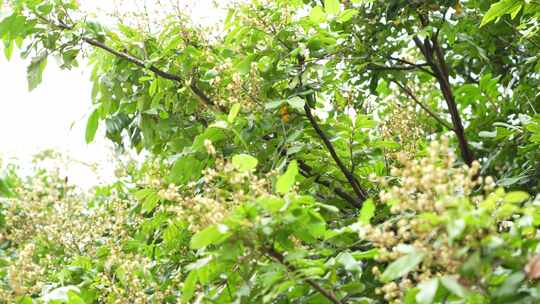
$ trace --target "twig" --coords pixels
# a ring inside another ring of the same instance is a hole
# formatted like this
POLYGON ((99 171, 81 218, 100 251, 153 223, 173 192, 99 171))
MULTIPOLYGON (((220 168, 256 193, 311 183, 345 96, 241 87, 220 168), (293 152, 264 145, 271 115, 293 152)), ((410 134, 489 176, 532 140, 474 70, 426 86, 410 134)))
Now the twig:
MULTIPOLYGON (((360 208, 362 206, 362 202, 357 200, 343 189, 337 187, 333 187, 329 181, 321 179, 321 175, 317 175, 315 182, 330 189, 338 196, 345 200, 347 203, 356 208, 360 208)), ((314 177, 315 175, 311 167, 301 160, 297 160, 298 163, 301 170, 301 174, 307 177, 314 177)))
POLYGON ((451 116, 454 127, 453 129, 459 143, 462 157, 466 164, 470 166, 474 160, 474 156, 470 150, 465 134, 464 129, 457 105, 455 101, 449 79, 449 69, 445 61, 443 52, 437 40, 434 36, 432 40, 432 45, 438 60, 438 65, 434 62, 432 62, 433 67, 437 75, 437 79, 439 83, 442 92, 447 104, 449 112, 451 116))
POLYGON ((425 72, 433 76, 437 76, 433 72, 428 69, 424 68, 427 66, 430 66, 429 63, 425 62, 427 63, 416 64, 406 60, 400 58, 390 57, 388 57, 392 60, 393 60, 412 66, 425 72))
MULTIPOLYGON (((344 302, 338 299, 334 292, 326 289, 313 280, 308 278, 302 279, 308 284, 333 303, 336 304, 344 304, 344 302)), ((283 255, 272 248, 266 248, 266 254, 278 262, 286 267, 288 271, 292 272, 296 272, 295 267, 286 261, 283 255)))
POLYGON ((428 106, 423 103, 413 94, 412 90, 405 85, 394 79, 390 80, 393 82, 399 87, 417 104, 423 109, 433 118, 438 121, 438 122, 449 130, 453 131, 453 127, 447 122, 431 110, 428 106))
MULTIPOLYGON (((138 66, 149 70, 158 76, 170 80, 184 84, 185 79, 177 75, 164 71, 153 65, 149 65, 143 60, 125 52, 118 51, 102 42, 96 39, 87 37, 82 37, 81 40, 88 44, 101 49, 117 57, 128 61, 138 66)), ((208 106, 216 108, 223 112, 228 111, 223 107, 218 105, 196 85, 195 80, 193 79, 189 82, 189 87, 193 92, 202 102, 208 106)), ((68 25, 61 21, 57 24, 38 14, 35 15, 48 24, 63 30, 73 30, 73 26, 68 25)))

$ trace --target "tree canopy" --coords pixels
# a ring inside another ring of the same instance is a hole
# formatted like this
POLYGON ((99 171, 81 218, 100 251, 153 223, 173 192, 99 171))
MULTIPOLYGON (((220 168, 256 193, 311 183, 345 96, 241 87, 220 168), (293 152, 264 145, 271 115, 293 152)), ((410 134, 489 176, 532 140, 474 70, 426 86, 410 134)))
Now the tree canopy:
POLYGON ((217 30, 196 25, 180 11, 169 10, 160 21, 105 23, 82 12, 76 0, 9 0, 0 11, 0 35, 8 61, 15 49, 32 63, 27 67, 29 91, 38 86, 50 58, 55 58, 62 68, 91 67, 93 112, 89 113, 85 137, 90 144, 100 128, 119 150, 147 151, 149 156, 142 164, 127 163, 119 167, 118 181, 84 195, 72 189, 57 173, 40 170, 26 180, 9 167, 0 181, 1 208, 0 227, 0 301, 24 303, 537 303, 540 298, 539 272, 540 177, 540 2, 533 0, 272 0, 251 0, 230 4, 227 16, 217 30))

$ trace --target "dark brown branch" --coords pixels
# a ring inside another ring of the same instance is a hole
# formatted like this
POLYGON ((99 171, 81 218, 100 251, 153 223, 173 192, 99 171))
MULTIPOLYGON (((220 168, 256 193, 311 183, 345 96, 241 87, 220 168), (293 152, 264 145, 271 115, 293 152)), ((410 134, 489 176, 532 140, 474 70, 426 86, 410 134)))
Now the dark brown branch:
POLYGON ((410 88, 396 80, 391 80, 399 87, 417 104, 424 110, 433 118, 446 128, 453 131, 453 127, 447 122, 431 110, 428 106, 423 103, 415 96, 410 88))
POLYGON ((435 71, 438 76, 437 79, 446 101, 452 120, 454 126, 453 130, 457 137, 460 147, 462 157, 466 164, 470 166, 474 160, 474 156, 470 150, 460 115, 452 90, 449 79, 449 69, 445 61, 443 51, 435 37, 432 41, 432 47, 436 54, 438 61, 438 65, 433 62, 432 64, 435 71))
POLYGON ((331 142, 327 136, 321 128, 312 113, 310 107, 306 101, 304 108, 308 119, 310 123, 324 143, 331 156, 348 181, 359 200, 364 201, 367 197, 366 193, 360 186, 358 182, 352 173, 347 168, 343 163, 337 154, 331 142))
POLYGON ((444 54, 435 35, 432 39, 426 38, 423 43, 417 36, 413 36, 413 40, 418 48, 424 56, 426 60, 430 65, 434 73, 446 103, 452 119, 453 128, 452 129, 456 135, 460 147, 461 155, 465 163, 470 166, 474 160, 474 156, 470 150, 465 134, 464 129, 450 83, 449 78, 449 69, 444 58, 444 54), (434 55, 436 55, 436 62, 434 56, 434 55))
MULTIPOLYGON (((308 278, 304 278, 303 280, 312 287, 334 304, 344 304, 344 302, 338 299, 332 290, 328 290, 323 287, 313 280, 308 278)), ((266 248, 266 254, 287 268, 287 270, 294 273, 296 271, 295 267, 286 261, 283 255, 272 248, 266 248)))
POLYGON ((301 160, 297 160, 301 170, 301 174, 307 178, 316 176, 315 182, 325 187, 330 189, 338 196, 344 200, 353 207, 358 208, 362 207, 362 202, 356 199, 344 190, 338 187, 333 187, 329 181, 322 179, 320 175, 315 175, 311 167, 301 160))
POLYGON ((114 49, 95 39, 91 38, 83 37, 82 40, 87 43, 98 48, 102 49, 115 56, 126 60, 140 67, 147 68, 154 73, 160 77, 178 82, 183 82, 183 79, 180 77, 161 70, 154 66, 147 67, 144 61, 129 54, 118 51, 114 49))
POLYGON ((417 64, 411 62, 400 58, 390 57, 391 60, 394 60, 410 66, 412 66, 433 76, 436 76, 433 72, 426 68, 425 69, 426 65, 428 67, 430 66, 429 63, 425 63, 417 64))
POLYGON ((368 64, 367 67, 368 69, 373 70, 390 70, 403 71, 416 70, 417 68, 418 67, 406 65, 399 65, 389 66, 373 64, 368 64))

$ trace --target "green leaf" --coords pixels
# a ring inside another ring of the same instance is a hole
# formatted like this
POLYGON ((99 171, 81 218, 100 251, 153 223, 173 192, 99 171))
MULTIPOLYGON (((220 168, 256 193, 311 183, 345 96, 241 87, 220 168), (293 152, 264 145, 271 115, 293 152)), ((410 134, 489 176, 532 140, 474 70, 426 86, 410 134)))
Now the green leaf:
POLYGON ((228 122, 232 124, 237 116, 240 110, 240 105, 239 103, 235 103, 232 107, 228 115, 228 119, 227 117, 228 122))
POLYGON ((138 200, 141 201, 145 199, 146 197, 152 193, 153 193, 153 190, 151 189, 142 189, 137 191, 134 193, 134 197, 138 200))
POLYGON ((239 154, 241 155, 237 155, 233 156, 232 161, 233 165, 240 171, 245 172, 250 171, 256 168, 258 161, 255 157, 245 154, 239 154))
MULTIPOLYGON (((10 40, 10 41, 4 43, 4 54, 6 58, 8 61, 11 60, 12 55, 15 43, 14 42, 10 40)), ((0 2, 1 4, 1 0, 0 2)))
POLYGON ((75 292, 71 290, 67 293, 68 300, 67 303, 70 304, 85 304, 85 301, 75 292))
POLYGON ((326 15, 322 7, 318 6, 316 6, 312 8, 312 9, 309 16, 310 20, 315 23, 322 23, 326 21, 326 15))
POLYGON ((447 227, 448 236, 450 240, 453 240, 457 238, 462 234, 466 227, 466 221, 460 218, 458 219, 454 219, 449 221, 447 224, 446 229, 447 227))
POLYGON ((284 194, 288 193, 291 190, 294 185, 296 176, 298 175, 298 166, 296 160, 292 160, 288 167, 286 171, 283 175, 278 178, 276 185, 276 191, 279 193, 284 194))
POLYGON ((340 5, 339 0, 326 0, 324 1, 325 7, 325 9, 328 14, 337 15, 339 14, 340 10, 340 5))
POLYGON ((4 180, 0 178, 0 197, 13 197, 14 195, 12 191, 10 189, 8 185, 4 180))
POLYGON ((281 106, 284 102, 284 100, 274 100, 276 101, 272 101, 265 104, 265 109, 270 110, 275 109, 281 106))
POLYGON ((314 211, 310 210, 308 212, 310 220, 309 221, 306 225, 305 228, 313 238, 320 238, 324 236, 326 232, 326 224, 325 220, 321 217, 322 216, 314 211))
POLYGON ((297 96, 287 100, 287 103, 294 109, 298 111, 302 111, 304 109, 305 101, 305 100, 297 96))
POLYGON ((367 251, 360 252, 356 252, 352 253, 355 259, 359 260, 368 259, 372 259, 376 258, 379 254, 379 249, 375 248, 367 251))
MULTIPOLYGON (((194 140, 192 147, 195 151, 205 151, 205 147, 204 142, 205 140, 209 140, 213 142, 215 144, 219 142, 225 138, 225 136, 222 128, 221 128, 216 125, 212 126, 209 126, 203 133, 198 135, 194 140)), ((226 122, 222 121, 223 124, 226 124, 226 122)))
POLYGON ((492 4, 490 8, 486 13, 482 19, 480 27, 482 27, 488 23, 508 13, 516 14, 515 11, 519 11, 522 6, 522 0, 502 0, 493 4, 492 4))
POLYGON ((503 284, 493 292, 494 296, 499 297, 504 297, 514 295, 518 292, 523 281, 526 278, 524 273, 521 271, 512 274, 506 277, 503 284))
POLYGON ((458 282, 456 277, 455 276, 445 275, 447 276, 443 276, 440 280, 443 286, 448 290, 454 294, 462 298, 466 297, 467 293, 467 290, 458 282))
POLYGON ((184 156, 176 160, 174 164, 168 177, 169 182, 180 184, 184 184, 194 180, 201 176, 201 172, 204 167, 204 163, 200 162, 194 155, 187 155, 189 156, 184 156))
POLYGON ((345 253, 340 253, 336 258, 336 259, 340 264, 344 266, 345 270, 352 272, 362 273, 362 268, 360 263, 349 253, 347 252, 343 252, 345 253))
POLYGON ((85 139, 87 144, 91 143, 94 139, 99 125, 99 113, 97 109, 92 112, 92 113, 89 117, 87 123, 85 135, 85 139))
POLYGON ((415 269, 422 261, 425 255, 424 253, 418 252, 413 252, 409 254, 401 257, 393 262, 386 268, 384 272, 381 276, 381 280, 386 283, 401 277, 407 274, 411 271, 415 269))
POLYGON ((160 200, 160 198, 158 194, 156 192, 152 191, 144 200, 142 206, 142 211, 145 213, 149 213, 153 211, 157 206, 160 200))
POLYGON ((486 138, 495 138, 497 136, 497 132, 496 130, 494 131, 480 131, 478 134, 479 137, 486 138))
POLYGON ((234 68, 235 68, 237 72, 243 75, 245 75, 249 73, 251 69, 251 63, 253 62, 252 57, 248 56, 247 57, 237 63, 234 68))
POLYGON ((366 128, 368 129, 373 128, 377 126, 377 123, 369 118, 367 115, 364 115, 358 114, 355 120, 355 127, 358 128, 366 128))
POLYGON ((527 200, 530 197, 528 193, 521 191, 514 191, 507 193, 504 197, 504 201, 508 203, 520 203, 527 200))
POLYGON ((47 54, 45 53, 33 58, 30 64, 27 69, 27 73, 28 87, 29 91, 34 90, 42 81, 42 75, 47 63, 47 54))
POLYGON ((359 221, 363 224, 370 224, 370 219, 374 216, 376 207, 372 199, 368 199, 363 203, 359 218, 359 221))
POLYGON ((257 199, 257 203, 267 210, 274 213, 278 212, 282 209, 285 204, 285 203, 284 199, 278 197, 272 196, 265 196, 257 199))
POLYGON ((358 11, 355 9, 346 9, 348 10, 344 10, 339 16, 337 20, 338 22, 343 23, 344 23, 350 20, 356 15, 358 14, 358 11))
POLYGON ((229 228, 226 226, 221 224, 219 225, 213 225, 208 227, 194 235, 191 240, 190 245, 192 249, 200 249, 213 244, 216 244, 222 241, 230 235, 229 228))
POLYGON ((416 295, 416 299, 417 303, 422 304, 429 304, 433 303, 438 287, 439 283, 439 281, 437 278, 433 278, 433 279, 423 282, 418 285, 419 292, 416 295))
POLYGON ((188 275, 184 282, 184 284, 182 290, 182 299, 183 303, 190 303, 190 302, 193 297, 195 293, 196 287, 198 280, 198 275, 197 270, 192 270, 188 275))
POLYGON ((31 298, 28 296, 22 296, 21 298, 17 299, 15 303, 18 304, 31 304, 33 303, 32 298, 31 298))
POLYGON ((417 304, 416 297, 417 293, 418 295, 419 289, 417 288, 413 288, 406 291, 404 299, 404 304, 417 304))

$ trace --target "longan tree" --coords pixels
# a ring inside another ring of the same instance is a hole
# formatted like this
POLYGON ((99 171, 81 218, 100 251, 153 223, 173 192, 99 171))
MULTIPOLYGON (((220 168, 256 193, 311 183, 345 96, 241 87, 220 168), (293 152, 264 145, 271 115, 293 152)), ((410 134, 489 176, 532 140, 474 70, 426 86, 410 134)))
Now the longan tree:
POLYGON ((539 22, 540 4, 531 0, 428 0, 424 1, 336 0, 253 0, 230 4, 225 20, 212 29, 196 24, 175 5, 158 22, 146 14, 121 17, 116 25, 91 17, 73 0, 12 0, 3 9, 0 32, 8 60, 15 49, 31 61, 27 71, 30 91, 39 85, 49 58, 56 58, 62 68, 91 67, 93 109, 87 118, 86 142, 92 142, 100 127, 119 150, 147 151, 149 155, 142 166, 128 165, 116 184, 96 189, 95 202, 82 209, 69 195, 58 198, 77 222, 99 221, 105 229, 77 230, 57 209, 46 207, 56 200, 56 193, 43 208, 53 216, 36 219, 37 226, 50 227, 53 236, 65 229, 84 247, 78 248, 60 237, 25 238, 21 218, 32 222, 32 191, 21 182, 4 182, 0 191, 20 193, 6 200, 8 252, 20 258, 4 276, 5 302, 40 303, 47 292, 23 286, 45 282, 54 287, 76 286, 65 290, 68 303, 431 303, 534 303, 538 301, 538 199, 540 168, 539 22), (13 268, 26 261, 36 269, 18 277, 13 268), (64 254, 59 261, 42 257, 53 248, 64 254))

